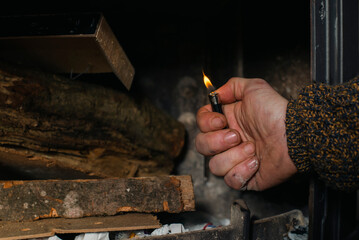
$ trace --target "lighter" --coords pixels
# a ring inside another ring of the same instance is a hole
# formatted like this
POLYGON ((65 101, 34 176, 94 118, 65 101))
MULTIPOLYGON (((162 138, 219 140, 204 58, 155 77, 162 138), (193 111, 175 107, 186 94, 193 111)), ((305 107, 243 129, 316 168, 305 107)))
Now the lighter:
POLYGON ((221 103, 219 102, 218 95, 216 92, 212 91, 212 92, 208 94, 209 100, 211 104, 212 108, 213 113, 214 112, 217 112, 223 114, 222 107, 221 103))
POLYGON ((214 88, 211 82, 207 76, 203 73, 203 80, 205 84, 205 85, 210 92, 208 95, 210 103, 211 103, 212 109, 213 112, 217 112, 223 114, 222 107, 222 106, 219 100, 218 95, 214 90, 214 88))

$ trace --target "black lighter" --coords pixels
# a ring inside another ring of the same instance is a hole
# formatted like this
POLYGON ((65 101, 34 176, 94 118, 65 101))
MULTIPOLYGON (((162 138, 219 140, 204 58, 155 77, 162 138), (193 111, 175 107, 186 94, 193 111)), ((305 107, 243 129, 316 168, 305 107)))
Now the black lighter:
POLYGON ((222 107, 222 106, 218 98, 218 94, 214 91, 213 91, 208 95, 210 103, 211 103, 212 109, 213 112, 217 112, 223 114, 222 107))
POLYGON ((214 90, 215 89, 212 84, 208 77, 203 73, 203 80, 206 87, 209 92, 210 90, 210 93, 208 95, 210 103, 211 103, 212 109, 213 112, 217 112, 223 114, 222 107, 222 106, 219 100, 218 95, 214 90))

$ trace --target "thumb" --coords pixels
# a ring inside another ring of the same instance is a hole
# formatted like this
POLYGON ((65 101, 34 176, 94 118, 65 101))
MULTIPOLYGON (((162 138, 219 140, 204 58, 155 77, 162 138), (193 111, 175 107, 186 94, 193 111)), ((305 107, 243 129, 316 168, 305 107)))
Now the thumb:
POLYGON ((239 101, 243 99, 246 91, 251 85, 260 83, 261 81, 265 82, 263 81, 265 80, 234 77, 230 79, 224 85, 216 90, 216 91, 220 97, 221 103, 224 104, 232 103, 236 101, 239 101))

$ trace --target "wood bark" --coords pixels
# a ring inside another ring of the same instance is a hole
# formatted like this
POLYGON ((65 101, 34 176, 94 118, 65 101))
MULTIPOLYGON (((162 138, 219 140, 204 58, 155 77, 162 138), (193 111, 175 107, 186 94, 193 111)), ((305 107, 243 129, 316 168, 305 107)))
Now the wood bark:
POLYGON ((91 216, 111 216, 119 213, 132 212, 150 213, 163 212, 177 213, 185 211, 195 211, 194 196, 191 176, 164 176, 162 177, 126 178, 114 179, 61 180, 29 181, 8 181, 0 183, 0 219, 3 221, 24 221, 41 219, 62 217, 67 218, 79 218, 91 216))
POLYGON ((134 97, 129 93, 111 89, 97 85, 72 80, 56 75, 39 72, 1 64, 0 69, 0 145, 1 161, 15 165, 21 165, 25 162, 30 165, 33 161, 43 166, 57 166, 76 170, 99 177, 119 177, 146 176, 168 174, 172 171, 173 161, 180 153, 184 144, 185 129, 183 125, 156 107, 143 97, 134 97))

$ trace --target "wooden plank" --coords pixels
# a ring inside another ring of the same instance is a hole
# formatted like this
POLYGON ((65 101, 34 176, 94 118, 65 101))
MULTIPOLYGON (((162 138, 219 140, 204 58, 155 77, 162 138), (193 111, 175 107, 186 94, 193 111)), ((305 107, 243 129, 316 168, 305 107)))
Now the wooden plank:
POLYGON ((96 32, 96 40, 105 56, 108 63, 115 74, 121 80, 125 87, 129 90, 131 86, 135 71, 133 67, 123 49, 116 39, 116 38, 110 27, 103 16, 102 16, 100 21, 99 26, 96 32))
POLYGON ((79 218, 87 216, 109 216, 126 212, 140 212, 144 213, 165 212, 176 213, 195 210, 193 186, 191 176, 161 176, 159 177, 127 178, 117 179, 111 179, 61 180, 33 181, 8 181, 0 182, 0 219, 3 221, 22 221, 61 217, 68 218, 79 218))
POLYGON ((9 16, 0 18, 0 26, 3 30, 0 34, 0 58, 9 62, 16 63, 20 63, 24 65, 43 69, 50 72, 61 73, 96 73, 113 72, 120 80, 127 89, 130 89, 135 71, 125 52, 102 14, 98 13, 75 13, 73 14, 59 14, 25 15, 9 16))
POLYGON ((14 240, 19 239, 42 238, 54 236, 55 234, 76 233, 106 232, 113 231, 120 231, 139 230, 159 228, 161 225, 156 217, 150 214, 131 213, 121 215, 104 217, 89 217, 77 219, 68 219, 62 218, 48 219, 44 219, 36 221, 20 222, 9 222, 0 221, 0 240, 14 240))

